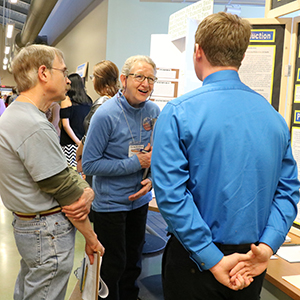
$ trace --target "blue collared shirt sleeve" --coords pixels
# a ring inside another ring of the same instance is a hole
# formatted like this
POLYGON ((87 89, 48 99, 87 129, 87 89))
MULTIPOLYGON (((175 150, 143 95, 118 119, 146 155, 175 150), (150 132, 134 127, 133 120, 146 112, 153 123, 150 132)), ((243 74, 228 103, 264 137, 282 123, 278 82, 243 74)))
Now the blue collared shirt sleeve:
POLYGON ((292 154, 291 144, 289 140, 289 144, 282 162, 281 175, 278 184, 267 225, 260 240, 260 242, 264 243, 270 246, 275 254, 276 252, 284 241, 287 234, 297 214, 297 204, 299 201, 299 190, 298 171, 297 166, 292 154))
POLYGON ((178 119, 182 120, 186 118, 177 111, 178 115, 175 114, 173 105, 167 105, 159 117, 154 130, 154 141, 151 165, 153 182, 157 203, 161 213, 165 219, 168 225, 168 231, 174 234, 176 237, 184 246, 198 266, 200 270, 206 270, 212 267, 222 259, 223 254, 213 243, 210 229, 201 216, 197 208, 192 195, 187 186, 189 178, 188 159, 186 149, 183 141, 186 133, 181 131, 177 123, 178 119))

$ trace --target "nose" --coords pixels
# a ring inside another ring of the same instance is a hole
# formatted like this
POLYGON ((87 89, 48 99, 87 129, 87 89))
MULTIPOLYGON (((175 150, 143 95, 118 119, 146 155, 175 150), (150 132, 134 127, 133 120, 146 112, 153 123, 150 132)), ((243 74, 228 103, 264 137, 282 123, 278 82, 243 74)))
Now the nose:
POLYGON ((147 77, 145 77, 141 84, 143 85, 150 86, 149 82, 147 77))
POLYGON ((68 77, 64 77, 66 78, 66 82, 67 84, 71 84, 71 82, 69 78, 68 77))

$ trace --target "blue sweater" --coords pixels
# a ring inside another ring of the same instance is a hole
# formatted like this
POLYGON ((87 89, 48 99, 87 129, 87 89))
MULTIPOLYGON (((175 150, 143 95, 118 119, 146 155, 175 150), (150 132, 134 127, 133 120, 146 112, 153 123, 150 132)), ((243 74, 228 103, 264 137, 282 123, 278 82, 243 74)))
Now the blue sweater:
POLYGON ((139 108, 135 108, 130 105, 120 91, 114 97, 99 107, 93 116, 91 122, 86 139, 83 152, 83 170, 86 175, 94 175, 93 180, 93 188, 95 192, 95 199, 92 206, 94 211, 101 212, 126 211, 138 208, 149 202, 152 198, 151 192, 133 202, 128 200, 128 197, 138 191, 142 188, 141 181, 142 181, 143 171, 136 155, 128 158, 128 149, 132 138, 144 147, 149 143, 152 130, 145 130, 142 123, 147 118, 157 118, 160 111, 158 106, 151 101, 147 101, 141 104, 139 108))
POLYGON ((289 130, 284 120, 264 98, 243 84, 236 71, 227 70, 214 73, 205 79, 202 87, 172 101, 167 104, 160 115, 155 127, 152 160, 152 174, 155 193, 159 208, 168 225, 168 230, 173 233, 190 253, 200 270, 207 270, 219 262, 223 255, 213 242, 225 244, 244 244, 258 241, 268 244, 275 253, 283 241, 297 213, 297 204, 299 200, 299 185, 297 167, 292 155, 289 130))

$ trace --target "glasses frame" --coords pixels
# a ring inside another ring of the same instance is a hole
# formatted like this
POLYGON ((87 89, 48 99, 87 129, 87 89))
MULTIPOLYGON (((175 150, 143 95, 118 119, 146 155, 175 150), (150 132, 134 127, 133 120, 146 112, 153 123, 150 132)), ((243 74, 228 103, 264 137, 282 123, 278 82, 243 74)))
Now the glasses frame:
POLYGON ((65 78, 68 77, 68 73, 69 73, 68 69, 64 69, 56 68, 52 67, 52 69, 57 70, 62 72, 65 78))
POLYGON ((154 84, 158 79, 158 78, 154 76, 154 78, 152 77, 148 77, 141 74, 135 73, 129 73, 127 77, 131 75, 132 76, 134 76, 134 79, 139 82, 142 83, 146 78, 148 82, 148 84, 154 84), (141 76, 142 78, 140 81, 137 77, 137 76, 141 76))

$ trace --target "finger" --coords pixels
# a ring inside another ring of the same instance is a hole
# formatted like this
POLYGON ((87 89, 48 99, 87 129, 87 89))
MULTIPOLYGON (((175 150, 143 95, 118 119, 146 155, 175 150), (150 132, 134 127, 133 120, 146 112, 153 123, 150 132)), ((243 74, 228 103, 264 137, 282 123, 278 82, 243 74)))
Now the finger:
POLYGON ((238 273, 236 280, 236 285, 240 291, 241 290, 244 288, 245 284, 244 278, 240 275, 238 273))
POLYGON ((94 261, 94 254, 88 254, 89 260, 90 260, 90 264, 93 265, 94 261))
POLYGON ((151 144, 149 142, 145 148, 146 151, 147 149, 147 151, 151 149, 151 144))
POLYGON ((140 191, 138 192, 137 193, 130 196, 127 198, 131 201, 133 201, 141 197, 141 195, 140 191))
POLYGON ((251 244, 251 250, 253 254, 253 255, 258 256, 260 255, 261 251, 259 247, 254 244, 251 244))

